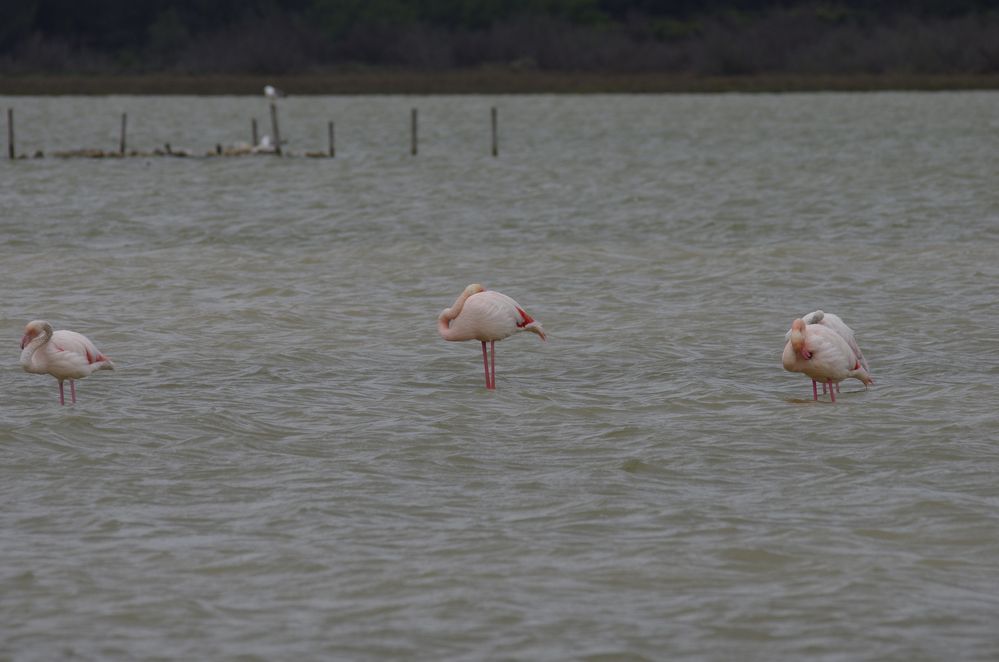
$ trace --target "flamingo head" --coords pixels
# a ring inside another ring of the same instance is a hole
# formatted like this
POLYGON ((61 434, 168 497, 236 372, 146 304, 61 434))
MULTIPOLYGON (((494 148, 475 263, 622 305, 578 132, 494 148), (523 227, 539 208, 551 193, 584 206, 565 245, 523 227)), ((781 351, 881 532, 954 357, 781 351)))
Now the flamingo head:
POLYGON ((805 346, 805 332, 806 324, 801 318, 794 320, 792 324, 790 338, 791 345, 795 352, 807 360, 811 358, 812 354, 805 346))
POLYGON ((486 288, 480 284, 474 283, 474 284, 467 285, 463 292, 463 296, 466 298, 478 293, 486 291, 486 288))
POLYGON ((25 327, 20 346, 22 350, 33 340, 38 336, 42 334, 47 334, 51 335, 52 331, 52 327, 47 321, 41 320, 35 320, 28 323, 25 327))
POLYGON ((816 324, 821 323, 824 318, 824 311, 820 309, 810 313, 806 315, 802 318, 806 325, 812 324, 816 324))

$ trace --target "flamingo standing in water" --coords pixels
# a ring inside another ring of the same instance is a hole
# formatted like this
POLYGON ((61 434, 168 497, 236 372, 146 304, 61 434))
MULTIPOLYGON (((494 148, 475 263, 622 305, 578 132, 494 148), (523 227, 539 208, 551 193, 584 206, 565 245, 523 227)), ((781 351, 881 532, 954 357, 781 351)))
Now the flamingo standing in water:
POLYGON ((481 284, 471 284, 466 287, 450 308, 446 308, 438 317, 438 331, 445 340, 452 341, 477 340, 481 342, 487 389, 495 389, 495 341, 503 339, 519 331, 528 331, 539 335, 542 340, 546 340, 546 335, 540 323, 536 321, 513 299, 499 292, 486 290, 481 284))
POLYGON ((71 402, 76 403, 74 379, 83 379, 98 370, 114 370, 114 365, 111 360, 100 352, 92 341, 82 334, 66 330, 54 331, 49 321, 35 320, 27 324, 21 342, 20 364, 26 372, 38 374, 50 374, 59 381, 60 404, 65 405, 64 392, 64 380, 69 380, 71 389, 71 402))
MULTIPOLYGON (((847 343, 856 355, 862 367, 870 374, 870 368, 856 340, 854 332, 839 316, 832 313, 826 313, 820 309, 807 314, 801 318, 807 325, 820 324, 840 335, 847 343)), ((786 340, 790 338, 791 332, 790 329, 785 336, 786 340)), ((826 393, 826 383, 823 382, 823 393, 826 393)), ((813 380, 813 390, 815 387, 815 380, 813 380)), ((837 391, 840 389, 837 384, 837 391)))
POLYGON ((803 319, 796 319, 792 324, 789 339, 783 351, 782 362, 785 370, 804 373, 813 380, 813 398, 818 401, 817 381, 828 385, 831 399, 835 403, 835 385, 847 378, 856 378, 866 385, 873 383, 869 373, 861 363, 857 355, 850 347, 846 340, 836 332, 820 324, 807 325, 803 319))

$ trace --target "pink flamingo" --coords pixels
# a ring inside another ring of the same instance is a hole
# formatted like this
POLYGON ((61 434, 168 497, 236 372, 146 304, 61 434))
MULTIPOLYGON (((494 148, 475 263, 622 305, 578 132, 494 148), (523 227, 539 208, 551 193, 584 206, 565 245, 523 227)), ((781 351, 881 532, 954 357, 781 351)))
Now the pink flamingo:
POLYGON ((866 385, 873 383, 871 377, 847 342, 838 333, 820 324, 806 325, 803 319, 796 319, 792 324, 789 339, 783 351, 782 362, 785 370, 804 373, 813 380, 813 399, 818 401, 817 382, 827 383, 832 402, 836 402, 835 385, 847 378, 856 378, 866 385))
MULTIPOLYGON (((819 324, 837 333, 845 340, 857 357, 862 367, 870 374, 870 369, 867 361, 857 343, 854 332, 839 316, 832 313, 826 313, 820 309, 807 314, 801 318, 807 325, 819 324)), ((785 340, 789 339, 791 334, 790 329, 785 336, 785 340)), ((825 394, 827 386, 823 381, 822 390, 825 394)), ((813 389, 816 383, 813 379, 813 389)))
POLYGON ((839 316, 832 313, 826 313, 821 310, 817 310, 810 313, 802 318, 806 325, 820 324, 834 331, 844 339, 857 356, 861 364, 866 371, 870 372, 869 366, 862 352, 857 343, 854 332, 839 316))
POLYGON ((92 341, 82 334, 66 330, 54 331, 49 321, 35 320, 27 324, 21 342, 20 364, 26 372, 38 374, 50 374, 59 381, 60 403, 64 406, 64 380, 69 380, 71 389, 71 402, 76 403, 74 380, 85 378, 95 371, 104 369, 113 371, 114 365, 110 359, 99 351, 92 341))
POLYGON ((542 340, 547 340, 542 326, 529 315, 512 298, 495 291, 487 291, 481 284, 471 284, 466 287, 451 307, 444 310, 438 317, 438 331, 445 340, 452 341, 477 340, 481 342, 487 389, 495 389, 495 341, 503 339, 519 331, 528 331, 539 335, 542 340))

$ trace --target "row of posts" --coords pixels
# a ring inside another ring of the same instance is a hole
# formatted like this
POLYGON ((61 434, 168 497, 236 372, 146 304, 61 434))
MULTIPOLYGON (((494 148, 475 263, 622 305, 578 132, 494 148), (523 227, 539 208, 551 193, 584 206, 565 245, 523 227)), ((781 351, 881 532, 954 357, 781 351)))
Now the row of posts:
MULTIPOLYGON (((276 104, 271 103, 270 108, 271 122, 275 149, 275 153, 280 156, 282 152, 280 131, 276 104)), ((13 108, 8 108, 7 116, 8 136, 8 154, 10 159, 15 159, 15 142, 14 113, 13 108)), ((498 115, 496 107, 491 107, 491 156, 498 156, 498 115)), ((411 154, 415 156, 418 152, 418 112, 417 108, 411 108, 411 154)), ((121 120, 119 148, 120 154, 124 155, 126 151, 127 113, 122 113, 121 120)), ((335 157, 335 141, 334 124, 331 120, 328 124, 328 151, 330 157, 335 157)), ((255 118, 251 121, 252 143, 255 147, 258 143, 258 137, 257 122, 255 118)))

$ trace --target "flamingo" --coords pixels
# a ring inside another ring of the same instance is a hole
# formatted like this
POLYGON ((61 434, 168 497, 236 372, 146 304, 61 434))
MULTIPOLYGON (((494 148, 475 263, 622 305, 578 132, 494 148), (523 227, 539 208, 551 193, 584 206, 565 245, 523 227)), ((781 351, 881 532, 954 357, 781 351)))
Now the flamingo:
POLYGON ((50 323, 43 320, 34 320, 26 325, 21 342, 21 366, 26 372, 38 374, 50 374, 59 381, 60 405, 65 405, 64 392, 64 380, 69 380, 71 391, 71 402, 76 403, 74 379, 83 379, 98 370, 114 370, 114 365, 111 359, 101 353, 90 339, 79 333, 67 330, 54 331, 50 323))
MULTIPOLYGON (((862 367, 870 374, 870 369, 866 359, 863 354, 856 341, 854 332, 839 316, 832 313, 826 313, 820 309, 806 315, 801 318, 807 325, 820 324, 836 332, 845 340, 857 357, 862 367)), ((786 340, 790 338, 791 332, 790 329, 785 336, 786 340)), ((826 384, 823 382, 823 393, 826 393, 826 384)))
POLYGON ((828 385, 831 399, 835 403, 835 385, 847 378, 856 378, 866 385, 873 383, 868 371, 864 368, 856 354, 838 333, 820 324, 806 325, 805 321, 799 318, 793 321, 788 341, 783 351, 782 362, 785 370, 804 373, 813 380, 813 399, 818 401, 817 381, 828 385))
POLYGON ((847 343, 857 356, 861 364, 866 371, 870 372, 869 366, 863 354, 856 341, 854 332, 839 316, 832 313, 826 313, 820 309, 812 312, 802 318, 806 325, 819 324, 827 327, 839 334, 847 343))
POLYGON ((541 324, 535 320, 512 298, 496 291, 489 291, 479 284, 471 284, 466 287, 451 307, 442 311, 438 318, 438 331, 445 340, 452 341, 477 340, 481 342, 487 390, 495 390, 495 341, 504 339, 519 331, 535 332, 544 342, 546 336, 541 324))

